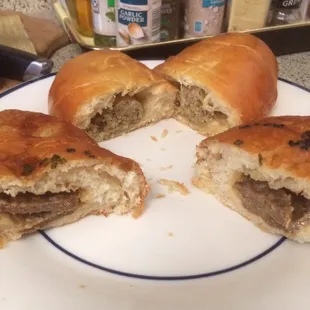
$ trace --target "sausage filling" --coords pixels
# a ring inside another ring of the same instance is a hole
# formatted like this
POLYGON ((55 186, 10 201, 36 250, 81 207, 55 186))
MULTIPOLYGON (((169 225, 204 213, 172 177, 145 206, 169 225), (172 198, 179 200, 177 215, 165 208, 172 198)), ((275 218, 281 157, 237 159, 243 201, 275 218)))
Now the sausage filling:
POLYGON ((250 212, 260 217, 269 225, 275 228, 284 230, 288 232, 293 232, 306 222, 310 220, 310 201, 300 194, 298 195, 284 188, 276 190, 270 188, 267 182, 256 181, 248 177, 246 177, 235 184, 235 187, 239 193, 244 207, 250 212))
POLYGON ((73 212, 79 206, 79 196, 78 192, 70 192, 52 193, 48 192, 42 195, 37 195, 30 193, 18 193, 15 197, 2 193, 0 195, 0 211, 11 215, 14 220, 19 222, 23 222, 27 224, 25 228, 27 231, 27 227, 32 231, 40 228, 40 226, 56 218, 73 212))
POLYGON ((102 113, 98 113, 92 118, 91 123, 98 131, 103 131, 111 133, 119 132, 127 128, 132 124, 136 124, 142 117, 144 113, 142 103, 138 101, 135 97, 131 97, 127 95, 123 96, 122 97, 119 93, 116 97, 113 104, 113 107, 109 109, 104 109, 102 113))
POLYGON ((208 97, 208 93, 202 89, 195 86, 186 87, 182 86, 178 93, 176 103, 179 107, 179 114, 193 123, 201 126, 208 124, 210 121, 215 119, 224 125, 227 124, 227 117, 224 113, 215 110, 213 101, 210 95, 208 97))

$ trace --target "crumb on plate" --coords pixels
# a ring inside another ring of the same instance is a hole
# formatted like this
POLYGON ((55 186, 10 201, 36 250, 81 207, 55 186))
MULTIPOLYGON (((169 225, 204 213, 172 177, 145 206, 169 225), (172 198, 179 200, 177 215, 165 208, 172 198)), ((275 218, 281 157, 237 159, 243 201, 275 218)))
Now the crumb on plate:
POLYGON ((168 235, 169 237, 173 237, 175 235, 171 232, 169 232, 168 235))
POLYGON ((156 142, 159 140, 154 136, 151 136, 151 139, 156 142))
POLYGON ((170 169, 172 169, 173 165, 168 165, 170 166, 162 167, 159 169, 162 171, 166 171, 170 169))
POLYGON ((161 138, 165 138, 168 134, 168 130, 166 129, 164 129, 161 135, 161 138))
POLYGON ((186 187, 183 183, 177 181, 165 179, 161 179, 157 182, 160 184, 168 187, 169 192, 175 192, 175 191, 180 193, 183 195, 188 195, 189 193, 188 189, 186 187))
POLYGON ((157 194, 155 198, 158 199, 163 198, 166 196, 162 194, 158 194, 158 196, 157 194))

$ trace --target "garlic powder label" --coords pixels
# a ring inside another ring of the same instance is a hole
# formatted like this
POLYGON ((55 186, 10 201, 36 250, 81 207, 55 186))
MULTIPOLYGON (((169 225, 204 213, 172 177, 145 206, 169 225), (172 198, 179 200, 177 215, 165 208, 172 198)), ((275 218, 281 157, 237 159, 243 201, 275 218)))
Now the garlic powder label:
POLYGON ((161 2, 161 0, 117 0, 117 46, 122 47, 122 46, 135 45, 151 42, 155 42, 159 41, 160 33, 161 2))

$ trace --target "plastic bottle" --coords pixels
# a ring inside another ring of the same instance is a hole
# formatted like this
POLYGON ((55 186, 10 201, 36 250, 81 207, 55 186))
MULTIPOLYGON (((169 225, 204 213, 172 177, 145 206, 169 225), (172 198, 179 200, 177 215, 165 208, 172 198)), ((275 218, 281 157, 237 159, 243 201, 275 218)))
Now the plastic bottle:
POLYGON ((199 37, 219 34, 222 30, 223 21, 225 9, 225 0, 190 0, 185 3, 185 38, 194 37, 199 37))
POLYGON ((160 40, 161 12, 161 8, 162 0, 117 0, 117 46, 121 47, 126 46, 157 42, 160 40))

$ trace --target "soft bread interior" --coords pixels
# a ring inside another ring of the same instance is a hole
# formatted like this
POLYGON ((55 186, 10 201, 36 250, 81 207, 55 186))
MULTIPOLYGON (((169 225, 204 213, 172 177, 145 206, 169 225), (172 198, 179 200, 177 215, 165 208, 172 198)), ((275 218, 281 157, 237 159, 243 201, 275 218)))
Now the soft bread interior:
POLYGON ((118 93, 107 94, 93 98, 90 102, 83 105, 76 118, 75 125, 84 130, 93 138, 97 141, 101 141, 115 137, 132 131, 165 118, 170 118, 174 113, 175 107, 174 103, 176 94, 174 87, 166 83, 162 84, 152 86, 138 91, 131 91, 124 90, 118 93))
POLYGON ((216 196, 218 200, 251 221, 262 229, 268 232, 284 235, 299 242, 310 242, 310 188, 308 184, 305 180, 290 176, 285 172, 281 170, 269 169, 264 166, 264 160, 261 155, 253 156, 243 151, 237 146, 231 146, 214 141, 209 143, 207 148, 197 148, 196 176, 193 183, 205 191, 216 196))
POLYGON ((9 240, 15 240, 26 234, 42 229, 63 225, 74 222, 83 217, 90 214, 101 214, 108 215, 112 212, 118 214, 139 213, 143 207, 141 199, 141 181, 139 175, 133 171, 125 172, 112 165, 106 165, 94 162, 78 161, 74 162, 68 162, 58 167, 45 173, 35 182, 24 183, 20 179, 4 180, 0 184, 0 245, 9 240))
POLYGON ((230 110, 224 105, 221 102, 212 92, 212 91, 204 87, 195 85, 183 81, 180 83, 173 83, 179 89, 176 102, 177 108, 175 118, 179 121, 189 126, 193 129, 204 135, 213 135, 222 132, 239 123, 239 118, 230 110))

